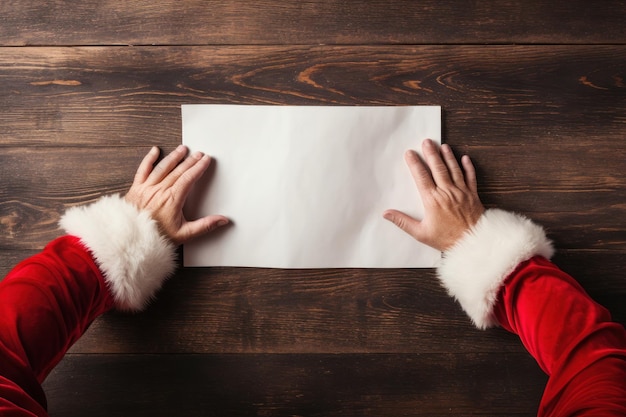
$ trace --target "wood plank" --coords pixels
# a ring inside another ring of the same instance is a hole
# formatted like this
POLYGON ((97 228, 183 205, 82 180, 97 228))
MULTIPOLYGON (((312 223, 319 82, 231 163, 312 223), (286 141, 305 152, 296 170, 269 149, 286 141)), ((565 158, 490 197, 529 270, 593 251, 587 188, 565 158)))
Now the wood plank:
POLYGON ((418 353, 473 351, 485 352, 523 351, 516 338, 501 331, 477 332, 462 311, 437 283, 432 270, 286 270, 231 268, 187 268, 167 284, 152 308, 139 315, 112 313, 97 321, 71 352, 76 353, 316 353, 405 352, 418 353), (449 337, 455 341, 452 346, 449 337))
POLYGON ((0 48, 0 144, 21 146, 116 145, 154 144, 167 145, 180 141, 180 105, 186 103, 225 103, 319 105, 386 105, 431 104, 444 106, 444 137, 451 143, 477 146, 514 145, 516 151, 528 146, 549 143, 555 146, 564 142, 601 147, 608 142, 622 150, 626 108, 626 46, 470 46, 256 47, 180 47, 0 48))
POLYGON ((0 281, 13 269, 15 265, 31 256, 32 256, 39 252, 39 250, 23 250, 3 249, 0 254, 0 281))
POLYGON ((342 44, 541 43, 625 43, 626 2, 618 0, 610 0, 599 3, 577 0, 562 2, 496 0, 488 2, 455 2, 398 0, 391 2, 382 0, 286 2, 278 0, 229 1, 209 1, 138 0, 131 2, 85 0, 78 3, 65 0, 46 4, 36 1, 0 2, 0 37, 2 45, 107 45, 272 44, 342 44))
POLYGON ((51 151, 44 148, 5 148, 0 156, 0 178, 10 178, 10 181, 5 181, 0 188, 0 249, 41 250, 46 243, 62 234, 58 227, 59 216, 71 205, 93 201, 103 194, 124 193, 130 186, 135 171, 143 156, 150 148, 123 148, 123 153, 116 149, 72 148, 55 148, 51 151))
MULTIPOLYGON (((85 335, 71 350, 75 353, 357 353, 377 352, 387 353, 524 352, 517 337, 498 329, 479 331, 475 329, 460 308, 441 288, 432 270, 322 270, 300 271, 230 268, 185 269, 167 283, 152 306, 145 312, 135 315, 111 313, 96 321, 85 335)), ((619 256, 599 258, 613 263, 589 276, 575 275, 594 297, 612 312, 615 320, 626 324, 626 287, 622 276, 618 275, 619 256), (602 273, 607 269, 614 271, 615 279, 602 273)), ((574 266, 569 264, 563 268, 569 270, 574 266)))
MULTIPOLYGON (((395 352, 399 353, 468 352, 524 352, 517 338, 500 330, 480 331, 473 328, 459 306, 447 296, 437 282, 432 270, 273 270, 246 268, 188 268, 181 270, 168 282, 148 310, 140 314, 109 313, 95 322, 84 336, 71 350, 76 353, 304 353, 395 352)), ((593 298, 608 308, 616 321, 626 324, 626 284, 623 279, 622 253, 567 251, 556 254, 555 262, 578 280, 593 298)), ((32 253, 25 251, 3 251, 0 263, 4 275, 17 261, 32 253)))
MULTIPOLYGON (((623 161, 626 156, 626 142, 612 143, 601 146, 593 143, 581 145, 570 141, 559 143, 537 143, 520 146, 462 147, 471 154, 479 168, 480 188, 485 204, 525 213, 548 228, 549 234, 561 249, 615 250, 623 253, 626 249, 626 218, 624 214, 626 195, 626 178, 622 175, 623 161), (553 162, 556 154, 561 158, 558 165, 553 162), (516 159, 512 162, 512 148, 516 159)), ((128 189, 140 160, 149 148, 147 137, 145 147, 62 148, 28 147, 5 147, 0 154, 0 177, 12 179, 0 185, 0 249, 40 250, 48 241, 60 235, 57 223, 60 215, 70 205, 90 202, 102 194, 123 193, 128 189)), ((171 150, 177 143, 171 140, 166 151, 171 150)), ((398 163, 403 164, 400 154, 398 163)))
POLYGON ((69 355, 53 372, 44 384, 52 416, 132 416, 157 415, 247 416, 256 415, 357 416, 400 415, 404 416, 437 415, 469 416, 474 415, 535 416, 546 379, 529 355, 502 353, 497 355, 464 354, 394 355, 83 355, 69 355))

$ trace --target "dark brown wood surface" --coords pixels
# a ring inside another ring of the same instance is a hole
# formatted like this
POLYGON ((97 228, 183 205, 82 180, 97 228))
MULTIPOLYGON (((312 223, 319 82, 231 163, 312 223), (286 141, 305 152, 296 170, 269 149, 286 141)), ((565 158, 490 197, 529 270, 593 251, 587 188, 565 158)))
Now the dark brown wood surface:
POLYGON ((546 379, 536 368, 532 359, 524 353, 502 353, 498 355, 474 353, 458 354, 360 354, 330 355, 326 354, 242 355, 75 355, 60 365, 54 377, 64 380, 64 384, 47 384, 50 408, 59 416, 74 416, 147 415, 146 408, 152 409, 152 415, 215 416, 352 416, 356 417, 420 415, 439 416, 511 415, 516 416, 532 415, 546 379))
MULTIPOLYGON (((66 208, 128 189, 137 164, 152 144, 167 152, 181 142, 180 105, 190 103, 346 105, 442 105, 444 139, 460 153, 469 153, 478 167, 480 193, 485 205, 523 212, 545 226, 558 249, 555 261, 575 278, 622 323, 626 323, 626 174, 626 2, 550 2, 333 1, 282 2, 278 1, 90 1, 0 2, 0 275, 60 234, 56 222, 66 208)), ((389 415, 534 415, 546 378, 514 337, 499 329, 476 331, 459 307, 438 284, 433 270, 286 270, 239 268, 180 269, 145 313, 133 315, 112 312, 98 319, 45 382, 52 416, 201 415, 240 416, 263 415, 348 416, 389 415)))
POLYGON ((256 0, 252 1, 224 0, 203 1, 199 0, 134 0, 131 6, 122 0, 87 1, 57 0, 46 4, 34 1, 5 1, 0 4, 0 37, 5 45, 130 45, 281 44, 343 44, 540 43, 622 43, 626 34, 623 17, 626 12, 625 1, 607 0, 600 2, 527 0, 523 2, 508 0, 479 1, 403 0, 326 0, 300 1, 256 0))

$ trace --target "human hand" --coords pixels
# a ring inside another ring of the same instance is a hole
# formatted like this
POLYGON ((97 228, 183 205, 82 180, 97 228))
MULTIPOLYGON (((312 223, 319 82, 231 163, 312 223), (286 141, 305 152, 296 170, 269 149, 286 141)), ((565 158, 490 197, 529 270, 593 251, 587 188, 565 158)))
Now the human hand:
POLYGON ((132 185, 124 198, 141 210, 147 210, 158 224, 163 234, 175 244, 181 244, 190 239, 209 232, 218 227, 228 224, 229 220, 224 216, 212 215, 189 222, 184 216, 182 209, 193 184, 199 179, 209 166, 211 162, 210 157, 199 152, 195 152, 186 157, 188 150, 185 146, 181 145, 154 166, 160 154, 158 147, 153 147, 144 158, 138 168, 132 185))
POLYGON ((430 140, 425 140, 422 145, 422 150, 427 167, 417 153, 411 150, 406 152, 405 160, 410 170, 423 201, 425 217, 420 221, 397 210, 386 210, 382 216, 396 225, 419 241, 440 251, 444 251, 452 247, 479 219, 485 210, 478 196, 475 169, 470 159, 466 154, 461 160, 463 171, 459 165, 449 145, 443 144, 440 149, 430 140))

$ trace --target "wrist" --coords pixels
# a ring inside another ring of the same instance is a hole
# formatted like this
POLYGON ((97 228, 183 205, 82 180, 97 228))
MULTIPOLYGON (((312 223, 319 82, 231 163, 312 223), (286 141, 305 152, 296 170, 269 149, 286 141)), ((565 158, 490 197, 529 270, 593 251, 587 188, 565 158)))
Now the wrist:
POLYGON ((437 272, 442 284, 451 296, 456 298, 477 327, 486 328, 497 324, 493 314, 493 309, 500 289, 506 279, 520 263, 538 254, 548 259, 555 253, 551 243, 546 236, 544 229, 527 218, 517 214, 497 209, 489 209, 484 212, 476 224, 464 234, 462 238, 445 253, 437 272))
POLYGON ((118 308, 122 310, 141 310, 154 296, 163 283, 173 272, 176 266, 175 247, 160 233, 158 225, 146 210, 140 210, 125 198, 118 196, 106 196, 90 205, 70 208, 61 218, 60 225, 67 233, 78 237, 89 250, 101 271, 118 308))

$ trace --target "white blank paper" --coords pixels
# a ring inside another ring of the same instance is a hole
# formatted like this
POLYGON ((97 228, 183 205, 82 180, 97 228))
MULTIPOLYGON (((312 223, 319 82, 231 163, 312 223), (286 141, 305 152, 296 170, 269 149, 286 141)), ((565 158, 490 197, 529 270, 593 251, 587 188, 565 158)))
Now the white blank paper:
POLYGON ((419 150, 425 137, 441 143, 441 110, 438 106, 364 107, 307 106, 182 105, 183 142, 191 151, 200 150, 214 157, 214 165, 193 190, 185 209, 188 218, 193 219, 210 214, 221 214, 231 218, 233 225, 184 245, 184 266, 225 266, 295 268, 393 268, 434 267, 440 258, 440 252, 419 243, 381 217, 384 210, 390 208, 399 209, 417 218, 422 218, 422 204, 403 156, 407 149, 419 150))

